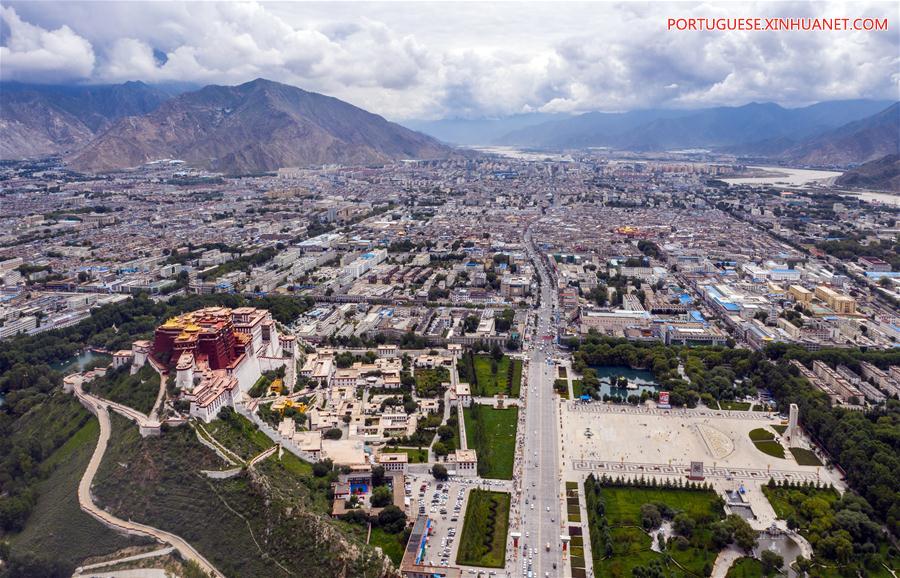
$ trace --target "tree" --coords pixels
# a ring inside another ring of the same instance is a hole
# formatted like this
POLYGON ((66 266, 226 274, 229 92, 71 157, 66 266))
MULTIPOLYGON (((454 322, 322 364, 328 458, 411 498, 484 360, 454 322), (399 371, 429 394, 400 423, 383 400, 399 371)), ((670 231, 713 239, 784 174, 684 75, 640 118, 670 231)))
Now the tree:
POLYGON ((432 467, 431 471, 434 478, 440 481, 446 481, 449 477, 446 467, 441 464, 436 464, 432 467))
POLYGON ((436 456, 446 456, 449 452, 447 446, 443 442, 437 441, 433 446, 433 451, 436 456))
POLYGON ((439 437, 441 441, 445 441, 449 440, 453 438, 455 434, 455 429, 447 425, 443 425, 438 428, 437 432, 439 437))
POLYGON ((385 485, 374 487, 370 501, 371 505, 374 507, 383 507, 392 503, 393 495, 391 489, 385 485))
POLYGON ((736 527, 734 531, 734 536, 735 544, 747 552, 751 552, 755 547, 757 543, 757 533, 745 520, 741 519, 744 523, 736 527))
POLYGON ((331 428, 325 432, 324 437, 327 439, 336 440, 341 439, 342 435, 342 431, 337 428, 331 428))
POLYGON ((784 561, 783 557, 776 553, 769 550, 764 550, 761 555, 761 561, 763 569, 763 573, 768 576, 776 573, 780 571, 784 565, 784 561))
POLYGON ((658 529, 662 522, 662 516, 658 509, 654 504, 642 504, 640 509, 641 517, 641 523, 643 528, 648 531, 658 529))
POLYGON ((384 467, 379 465, 372 468, 371 475, 372 483, 373 487, 383 486, 386 484, 385 471, 384 467))
POLYGON ((313 472, 314 476, 318 477, 322 477, 328 475, 332 471, 333 467, 333 463, 329 458, 324 460, 320 461, 313 464, 313 472))
POLYGON ((692 535, 695 527, 695 522, 690 516, 684 513, 680 513, 673 519, 673 531, 680 536, 689 537, 692 535))
POLYGON ((394 505, 388 505, 379 513, 376 520, 376 524, 388 533, 397 534, 403 531, 406 525, 407 518, 405 513, 398 507, 394 505))

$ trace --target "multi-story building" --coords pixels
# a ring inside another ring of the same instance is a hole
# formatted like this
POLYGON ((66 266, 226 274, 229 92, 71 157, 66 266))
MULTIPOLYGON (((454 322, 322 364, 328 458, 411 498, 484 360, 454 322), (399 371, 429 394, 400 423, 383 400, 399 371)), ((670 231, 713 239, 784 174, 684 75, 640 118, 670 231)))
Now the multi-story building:
POLYGON ((842 294, 835 291, 829 287, 822 285, 816 286, 815 296, 826 303, 831 310, 840 315, 852 315, 856 313, 856 301, 851 297, 842 294))

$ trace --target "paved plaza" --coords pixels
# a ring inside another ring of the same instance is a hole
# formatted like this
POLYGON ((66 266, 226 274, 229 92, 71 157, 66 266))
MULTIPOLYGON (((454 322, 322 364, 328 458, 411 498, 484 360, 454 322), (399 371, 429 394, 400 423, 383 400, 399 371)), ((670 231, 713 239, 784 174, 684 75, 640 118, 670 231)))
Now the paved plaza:
MULTIPOLYGON (((606 474, 610 476, 627 475, 639 476, 643 475, 648 478, 666 476, 687 476, 690 471, 690 463, 655 464, 651 463, 621 462, 614 462, 595 460, 575 460, 572 465, 573 470, 599 475, 606 474)), ((773 469, 762 469, 718 467, 713 467, 704 465, 703 473, 706 478, 737 479, 749 479, 767 481, 770 477, 778 481, 788 480, 798 482, 817 482, 819 478, 816 472, 804 471, 793 471, 773 469)))
POLYGON ((831 483, 840 484, 837 473, 824 466, 799 466, 785 446, 785 458, 774 457, 759 450, 749 438, 751 430, 781 424, 778 415, 768 412, 736 411, 682 408, 665 410, 656 407, 570 402, 563 406, 562 448, 567 479, 581 479, 589 473, 614 475, 656 477, 684 477, 688 474, 691 462, 703 462, 705 477, 712 479, 755 480, 765 483, 769 479, 831 483))

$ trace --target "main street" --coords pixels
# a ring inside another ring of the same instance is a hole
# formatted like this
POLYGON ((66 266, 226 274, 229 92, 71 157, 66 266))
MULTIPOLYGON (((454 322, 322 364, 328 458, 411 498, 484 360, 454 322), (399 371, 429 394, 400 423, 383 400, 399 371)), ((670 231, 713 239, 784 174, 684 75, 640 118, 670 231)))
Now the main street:
POLYGON ((557 366, 546 363, 555 346, 554 340, 544 340, 547 335, 555 335, 554 313, 556 297, 551 277, 531 242, 530 234, 526 233, 526 241, 529 253, 537 266, 540 278, 540 305, 537 311, 537 334, 530 342, 527 400, 525 409, 522 490, 517 497, 522 518, 520 545, 514 576, 522 571, 522 559, 529 560, 523 546, 534 551, 534 558, 531 562, 534 576, 562 576, 564 572, 560 540, 562 512, 560 496, 561 490, 558 439, 559 412, 553 386, 557 366))

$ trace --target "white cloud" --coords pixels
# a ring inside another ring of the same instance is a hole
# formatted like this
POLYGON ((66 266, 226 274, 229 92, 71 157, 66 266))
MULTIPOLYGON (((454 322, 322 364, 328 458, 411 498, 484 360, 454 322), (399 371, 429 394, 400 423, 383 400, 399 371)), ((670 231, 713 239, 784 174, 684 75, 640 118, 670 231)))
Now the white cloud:
POLYGON ((838 98, 900 98, 900 38, 897 31, 856 33, 666 32, 665 18, 680 16, 893 16, 890 4, 812 4, 780 3, 735 4, 475 3, 449 4, 363 3, 278 3, 108 2, 101 5, 72 2, 12 3, 16 10, 4 8, 4 21, 11 20, 2 66, 4 78, 84 79, 93 83, 130 80, 235 83, 263 77, 330 94, 394 119, 451 116, 494 116, 531 111, 625 110, 645 107, 733 105, 759 100, 793 105, 838 98), (6 51, 15 51, 14 65, 7 66, 6 51), (154 51, 167 54, 163 65, 153 58, 154 51))
POLYGON ((91 75, 94 64, 94 55, 91 43, 77 34, 68 25, 63 25, 54 30, 48 30, 31 24, 22 20, 13 8, 0 5, 0 18, 7 31, 3 44, 0 48, 0 77, 4 80, 15 79, 40 81, 46 79, 77 79, 86 78, 91 75))

